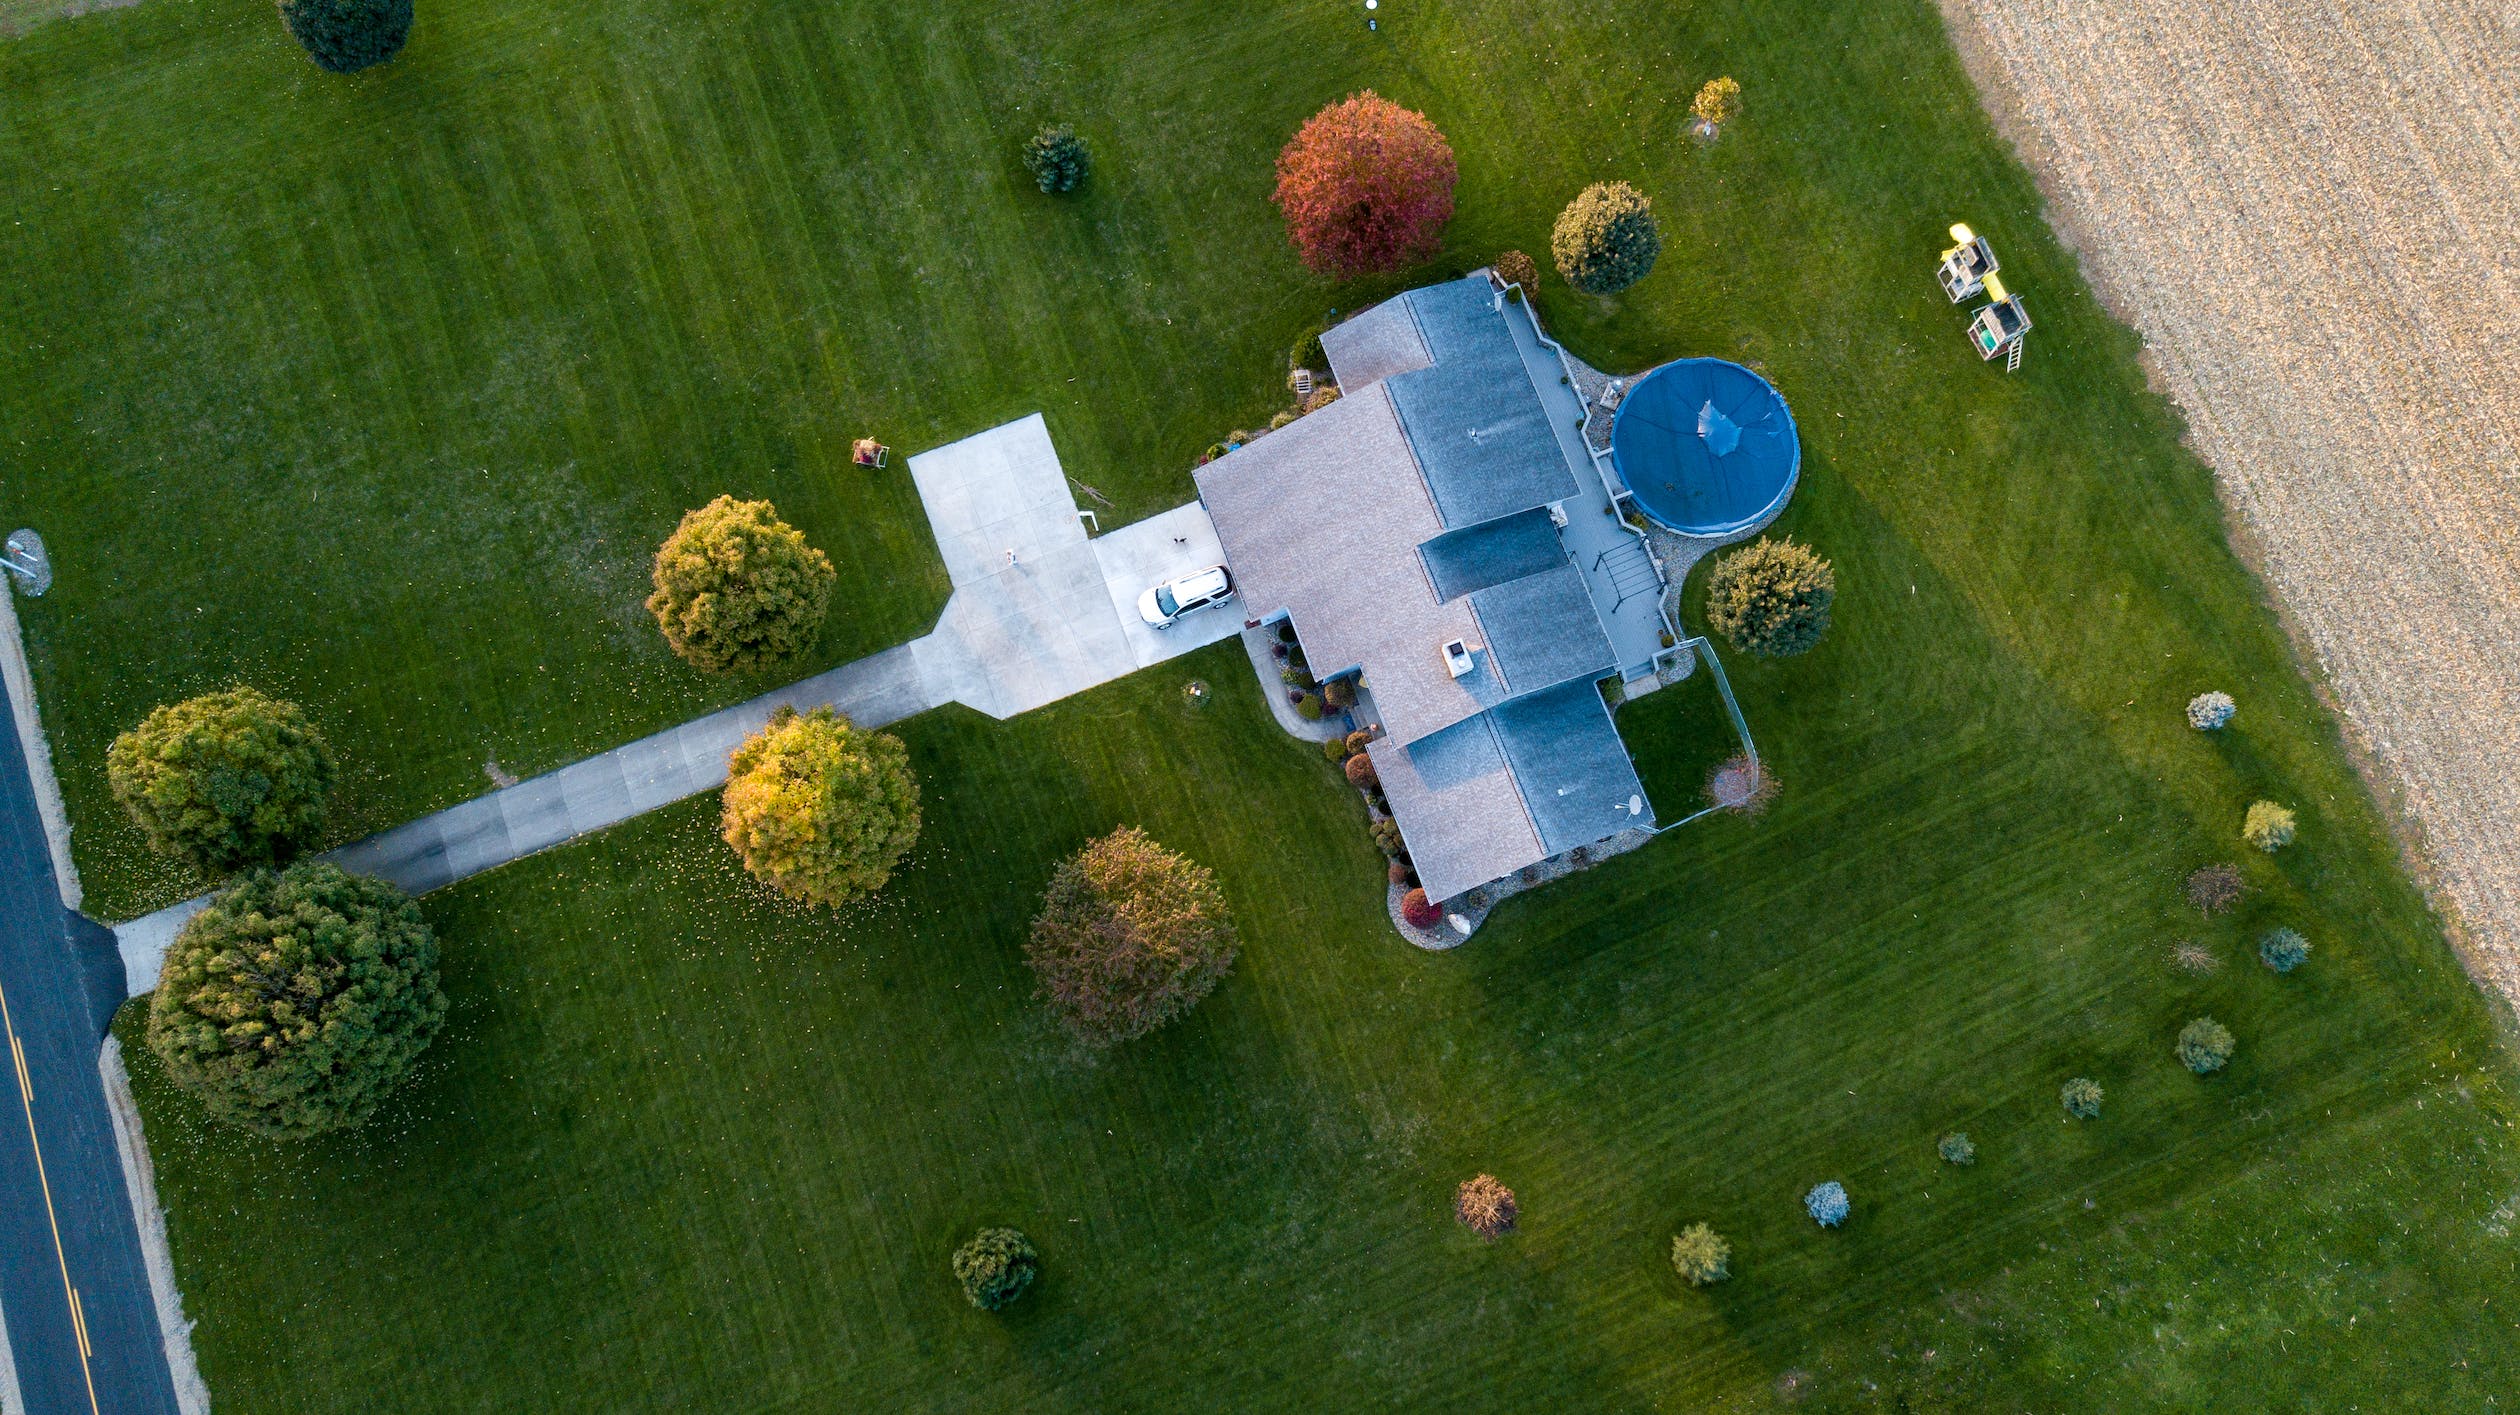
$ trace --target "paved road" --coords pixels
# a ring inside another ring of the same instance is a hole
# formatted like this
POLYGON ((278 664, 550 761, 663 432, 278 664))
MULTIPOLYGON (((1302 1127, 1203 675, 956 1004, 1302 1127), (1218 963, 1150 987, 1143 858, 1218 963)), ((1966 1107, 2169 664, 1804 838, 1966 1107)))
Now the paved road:
POLYGON ((0 1303, 27 1415, 176 1415, 176 1402, 98 1068, 104 1023, 124 987, 110 934, 63 909, 12 715, 0 697, 0 886, 0 1016, 10 1048, 11 1083, 0 1087, 0 1303))

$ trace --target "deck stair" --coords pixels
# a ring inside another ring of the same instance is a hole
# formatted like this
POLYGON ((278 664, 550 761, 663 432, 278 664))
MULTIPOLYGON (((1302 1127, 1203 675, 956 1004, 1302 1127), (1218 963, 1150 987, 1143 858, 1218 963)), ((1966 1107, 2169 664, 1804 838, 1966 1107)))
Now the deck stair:
POLYGON ((1631 598, 1660 594, 1663 588, 1662 577, 1642 540, 1627 539, 1617 546, 1600 552, 1596 557, 1593 570, 1607 573, 1615 592, 1614 610, 1631 598))

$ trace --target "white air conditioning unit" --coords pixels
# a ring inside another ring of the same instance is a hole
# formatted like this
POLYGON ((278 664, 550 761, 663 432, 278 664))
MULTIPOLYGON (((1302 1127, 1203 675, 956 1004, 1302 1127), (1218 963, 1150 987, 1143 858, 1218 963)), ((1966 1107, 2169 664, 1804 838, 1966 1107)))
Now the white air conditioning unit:
POLYGON ((1459 679, 1471 673, 1475 667, 1475 661, 1470 648, 1464 640, 1457 639, 1444 643, 1443 652, 1446 665, 1452 679, 1459 679))

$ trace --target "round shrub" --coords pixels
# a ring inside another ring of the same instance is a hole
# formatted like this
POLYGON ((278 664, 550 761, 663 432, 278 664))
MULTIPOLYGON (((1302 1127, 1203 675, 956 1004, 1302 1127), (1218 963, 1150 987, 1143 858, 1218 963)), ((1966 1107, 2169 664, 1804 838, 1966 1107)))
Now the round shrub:
POLYGON ((1371 755, 1359 752, 1347 757, 1343 770, 1349 783, 1361 790, 1375 790, 1379 785, 1378 772, 1371 755))
POLYGON ((810 904, 835 905, 879 891, 921 833, 920 793, 903 745, 889 734, 860 730, 827 706, 802 715, 784 707, 729 757, 729 778, 722 797, 721 833, 751 874, 787 897, 810 904))
POLYGON ((1404 921, 1415 928, 1430 929, 1437 927, 1442 922, 1443 912, 1437 903, 1429 898, 1421 886, 1409 890, 1402 899, 1401 910, 1404 921))
POLYGON ((1341 395, 1340 389, 1334 384, 1317 384, 1311 394, 1305 398, 1301 406, 1303 412, 1309 414, 1320 410, 1337 401, 1341 395))
POLYGON ((1390 885, 1401 887, 1416 887, 1416 878, 1413 868, 1409 863, 1399 860, 1391 860, 1388 867, 1387 876, 1390 885))
POLYGON ((1270 431, 1280 430, 1296 421, 1301 415, 1300 411, 1293 409, 1283 409, 1272 416, 1268 425, 1270 431))
POLYGON ((1073 1034, 1091 1045, 1106 1046, 1144 1035, 1188 1012, 1217 985, 1235 959, 1239 940, 1211 871, 1163 847, 1133 825, 1096 840, 1057 866, 1025 949, 1041 995, 1073 1034))
POLYGON ((2064 1083, 2060 1090, 2060 1101, 2064 1109, 2075 1118, 2086 1120, 2096 1118, 2100 1113, 2104 1092, 2100 1084, 2088 1077, 2075 1077, 2064 1083))
POLYGON ((819 633, 837 574, 828 558, 778 517, 769 501, 741 502, 723 494, 704 507, 687 513, 656 555, 652 571, 653 592, 646 602, 674 652, 705 672, 749 672, 765 668, 808 647, 819 633))
POLYGON ((2288 927, 2277 927, 2261 937, 2258 951, 2262 964, 2278 974, 2287 974, 2299 967, 2306 959, 2312 947, 2301 933, 2288 927))
POLYGON ((1662 245, 1649 198, 1624 181, 1589 185, 1560 213, 1552 233, 1552 252, 1558 272, 1575 288, 1596 295, 1610 295, 1635 284, 1653 269, 1662 245))
MULTIPOLYGON (((1322 342, 1323 328, 1315 328, 1297 341, 1290 351, 1290 368, 1326 372, 1328 367, 1326 352, 1322 342)), ((1281 633, 1289 632, 1291 626, 1281 624, 1281 633)))
POLYGON ((2293 841, 2296 833, 2296 818, 2291 810, 2274 802, 2261 800, 2252 804, 2246 813, 2242 832, 2245 840, 2254 847, 2266 853, 2274 853, 2293 841))
POLYGON ((1710 624, 1738 649, 1764 658, 1799 655, 1816 646, 1830 625, 1835 584, 1833 567, 1809 548, 1790 540, 1761 539, 1720 559, 1707 580, 1706 611, 1710 624))
POLYGON ((2236 704, 2228 694, 2218 691, 2208 691, 2194 696, 2186 706, 2187 719, 2192 727, 2200 731, 2216 731, 2229 724, 2236 711, 2236 704))
POLYGON ((1671 1261, 1678 1274, 1692 1286, 1703 1287, 1725 1280, 1729 1276, 1728 1263, 1731 1250, 1729 1243, 1701 1221, 1686 1228, 1672 1239, 1671 1261))
POLYGON ((2237 867, 2229 864, 2217 864, 2200 867, 2187 877, 2185 889, 2189 902, 2201 912, 2209 916, 2220 914, 2236 904, 2246 890, 2245 881, 2237 867))
POLYGON ((1294 705, 1300 719, 1309 722, 1322 720, 1325 711, 1322 699, 1318 695, 1310 693, 1302 693, 1294 705))
POLYGON ((1086 145, 1069 125, 1060 124, 1041 127, 1026 143, 1023 152, 1023 164, 1043 193, 1062 194, 1074 190, 1088 175, 1089 157, 1086 145))
POLYGON ((1833 1228, 1841 1225, 1850 1213, 1850 1203, 1842 1182, 1831 1180, 1816 1185, 1807 1193, 1804 1201, 1807 1213, 1822 1227, 1833 1228))
POLYGON ((154 709, 140 725, 116 737, 106 754, 110 790, 154 848, 214 877, 247 864, 272 863, 318 841, 337 771, 325 741, 295 704, 240 686, 154 709))
POLYGON ((1737 81, 1727 76, 1710 80, 1698 90, 1691 103, 1691 114, 1708 129, 1718 128, 1739 115, 1741 88, 1737 81))
POLYGON ((1388 855, 1396 857, 1405 852, 1405 842, 1396 821, 1386 817, 1374 820, 1370 827, 1370 832, 1376 844, 1388 855))
POLYGON ((1518 1205, 1513 1192, 1491 1175, 1482 1173, 1460 1183, 1456 1192, 1455 1214, 1459 1222, 1483 1239, 1491 1242, 1514 1229, 1518 1219, 1518 1205))
POLYGON ((1334 764, 1344 763, 1352 754, 1345 737, 1334 737, 1324 741, 1322 745, 1326 758, 1334 764))
POLYGON ((318 66, 338 74, 358 71, 391 60, 406 43, 415 16, 412 0, 279 0, 279 10, 286 29, 318 66))
POLYGON ((1509 250, 1499 254, 1491 264, 1491 270, 1498 280, 1510 286, 1519 286, 1526 292, 1536 291, 1539 277, 1536 264, 1529 255, 1519 250, 1509 250))
POLYGON ((2186 1025, 2178 1036, 2176 1049, 2180 1062, 2200 1077, 2220 1070, 2227 1064, 2235 1045, 2233 1033, 2211 1017, 2199 1017, 2186 1025))
POLYGON ((1341 677, 1329 680, 1323 686, 1323 696, 1328 707, 1343 710, 1353 707, 1356 699, 1356 688, 1354 679, 1341 677))
POLYGON ((146 1036, 173 1082, 197 1096, 214 1118, 272 1138, 294 1138, 355 1127, 368 1121, 440 1030, 448 1007, 438 982, 438 950, 433 934, 408 896, 390 883, 349 874, 330 863, 308 861, 277 872, 256 870, 239 879, 185 925, 169 948, 150 1004, 146 1036))
POLYGON ((1002 1310, 1020 1297, 1037 1277, 1041 1266, 1038 1252, 1023 1233, 1007 1226, 982 1229, 952 1254, 951 1267, 971 1304, 984 1310, 1002 1310))
POLYGON ((1943 1161, 1956 1166, 1967 1166, 1973 1164, 1977 1153, 1975 1145, 1964 1132, 1953 1132, 1942 1137, 1937 1145, 1937 1152, 1943 1161))
POLYGON ((1375 736, 1371 728, 1359 728, 1349 733, 1346 738, 1347 746, 1352 754, 1366 751, 1375 736))
POLYGON ((1395 269, 1427 259, 1440 249, 1440 232, 1452 215, 1457 162, 1443 135, 1423 116, 1365 90, 1319 111, 1301 127, 1278 156, 1274 199, 1285 214, 1289 238, 1307 268, 1345 279, 1395 269))

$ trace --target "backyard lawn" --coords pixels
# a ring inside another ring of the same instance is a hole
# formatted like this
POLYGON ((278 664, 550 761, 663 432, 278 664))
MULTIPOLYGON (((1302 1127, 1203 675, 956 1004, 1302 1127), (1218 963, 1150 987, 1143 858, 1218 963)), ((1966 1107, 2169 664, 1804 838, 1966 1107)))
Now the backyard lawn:
MULTIPOLYGON (((1273 151, 1313 108, 1366 84, 1430 114, 1463 164, 1447 273, 1514 245, 1544 256, 1549 217, 1586 181, 1624 176, 1656 197, 1667 243, 1658 273, 1614 301, 1544 283, 1543 315, 1580 355, 1617 370, 1693 352, 1756 360, 1796 405, 1805 481, 1782 526, 1838 565, 1837 627, 1806 659, 1726 662, 1783 795, 1762 817, 1716 816, 1500 909, 1469 947, 1426 956, 1392 935, 1361 806, 1315 750, 1278 734, 1231 643, 1002 724, 950 707, 900 725, 926 789, 927 836, 883 897, 835 916, 776 907, 741 875, 699 800, 429 897, 454 1014, 412 1089, 362 1136, 283 1148, 212 1131, 130 1043, 203 1372, 222 1407, 261 1412, 694 1409, 2476 1409, 2520 1387, 2520 1156, 2508 1036, 2457 966, 2222 527, 2211 483, 2052 239, 1922 3, 1386 4, 1378 37, 1350 6, 579 4, 428 3, 402 59, 345 81, 303 63, 260 0, 151 0, 0 41, 0 271, 20 310, 0 342, 0 519, 45 531, 63 579, 23 609, 96 913, 134 912, 184 893, 112 818, 103 746, 150 705, 240 677, 307 703, 358 773, 341 830, 354 834, 597 749, 762 686, 695 680, 638 609, 646 556, 680 511, 723 489, 773 497, 843 575, 817 668, 922 632, 945 585, 908 479, 844 465, 861 429, 910 452, 1041 408, 1070 470, 1131 518, 1187 499, 1192 454, 1280 405, 1284 350, 1313 320, 1407 283, 1335 287, 1299 273, 1266 200, 1273 151), (1215 867, 1245 934, 1235 971, 1184 1023, 1099 1058, 1064 1043, 1029 996, 1023 926, 1056 859, 1124 822, 1215 867), (2022 374, 1980 368, 1929 276, 1943 225, 1964 217, 1992 236, 2039 322, 2022 374), (1047 1276, 1005 1315, 969 1308, 945 1267, 954 1243, 995 1222, 1032 1234, 1047 1276), (2240 857, 2239 814, 2262 795, 2301 811, 2300 843, 2244 862, 2253 893, 2211 921, 2180 900, 2190 868, 2240 857), (1025 186, 1015 146, 1045 118, 1078 124, 1097 172, 1065 203, 1025 186), (1450 1221, 1451 1186, 1484 1169, 1517 1189, 1522 1231, 1486 1247, 1450 1221), (1671 1233, 1702 1218, 1734 1242, 1732 1281, 1692 1292, 1665 1260, 1671 1233), (1748 115, 1712 149, 1681 136, 1690 90, 1718 71, 1742 80, 1748 115), (2240 1038, 2230 1070, 2200 1081, 2171 1057, 2180 1024, 2204 1013, 2240 1038), (2284 922, 2316 946, 2291 977, 2258 967, 2252 941, 2284 922), (2230 731, 2190 732, 2179 704, 2212 686, 2240 701, 2230 731), (1812 1226, 1799 1196, 1832 1178, 1854 1198, 1843 1231, 1812 1226), (2108 1088, 2100 1119, 2068 1121, 2056 1088, 2081 1073, 2108 1088), (1966 1170, 1934 1157, 1952 1128, 1979 1145, 1966 1170), (2171 966, 2181 938, 2215 953, 2211 974, 2171 966)), ((1661 817, 1689 811, 1721 719, 1689 689, 1621 709, 1661 817)))

